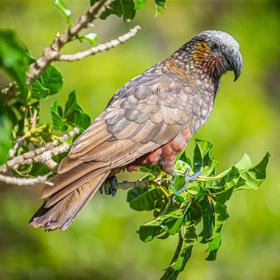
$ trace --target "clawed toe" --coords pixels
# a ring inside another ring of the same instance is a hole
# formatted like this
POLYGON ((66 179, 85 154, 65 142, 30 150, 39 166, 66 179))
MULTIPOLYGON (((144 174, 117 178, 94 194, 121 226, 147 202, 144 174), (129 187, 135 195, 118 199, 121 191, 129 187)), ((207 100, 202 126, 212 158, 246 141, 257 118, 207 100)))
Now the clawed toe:
POLYGON ((99 190, 101 194, 105 193, 106 195, 110 195, 115 196, 117 191, 117 188, 118 184, 116 176, 112 176, 107 179, 99 190))

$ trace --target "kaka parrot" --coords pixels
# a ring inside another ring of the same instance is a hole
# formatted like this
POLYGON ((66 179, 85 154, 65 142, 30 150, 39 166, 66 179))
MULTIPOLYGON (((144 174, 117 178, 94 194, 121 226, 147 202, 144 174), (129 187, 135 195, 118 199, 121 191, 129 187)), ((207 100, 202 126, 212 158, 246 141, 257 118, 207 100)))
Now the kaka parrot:
POLYGON ((240 76, 242 68, 242 57, 239 49, 239 45, 234 38, 225 32, 217 31, 204 31, 194 37, 166 59, 150 68, 142 74, 131 80, 115 93, 106 108, 74 143, 68 155, 63 160, 53 181, 53 186, 47 186, 43 189, 42 198, 47 199, 29 222, 32 226, 46 230, 66 230, 80 211, 91 199, 104 183, 122 169, 134 170, 138 166, 148 164, 159 164, 165 172, 172 173, 176 156, 186 145, 189 140, 206 121, 211 113, 220 83, 221 76, 228 71, 234 71, 234 81, 240 76))

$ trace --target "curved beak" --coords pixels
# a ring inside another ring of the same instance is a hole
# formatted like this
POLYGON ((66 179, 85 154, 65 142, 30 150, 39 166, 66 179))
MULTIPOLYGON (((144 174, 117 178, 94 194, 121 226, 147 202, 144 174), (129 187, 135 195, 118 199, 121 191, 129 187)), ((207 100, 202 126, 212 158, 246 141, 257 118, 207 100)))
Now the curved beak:
POLYGON ((231 57, 231 65, 232 69, 231 69, 234 73, 234 81, 236 81, 239 77, 241 74, 243 66, 243 62, 241 54, 239 50, 233 53, 231 57))

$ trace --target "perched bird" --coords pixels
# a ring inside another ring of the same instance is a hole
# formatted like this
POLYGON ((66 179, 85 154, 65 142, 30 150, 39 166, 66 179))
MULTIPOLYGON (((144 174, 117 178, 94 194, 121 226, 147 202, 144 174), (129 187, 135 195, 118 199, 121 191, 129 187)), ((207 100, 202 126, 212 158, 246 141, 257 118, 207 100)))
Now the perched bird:
POLYGON ((228 71, 233 71, 235 76, 234 81, 240 76, 242 67, 242 57, 239 50, 239 46, 235 39, 227 33, 219 31, 205 31, 195 36, 166 59, 130 81, 117 91, 109 103, 106 109, 74 143, 68 155, 61 163, 54 179, 54 185, 45 187, 42 196, 46 201, 31 219, 30 224, 37 228, 41 227, 46 230, 67 229, 79 212, 90 200, 106 180, 110 180, 119 171, 125 168, 132 171, 140 165, 159 163, 165 172, 172 173, 176 156, 185 146, 189 140, 206 121, 211 113, 219 86, 221 76, 228 71))

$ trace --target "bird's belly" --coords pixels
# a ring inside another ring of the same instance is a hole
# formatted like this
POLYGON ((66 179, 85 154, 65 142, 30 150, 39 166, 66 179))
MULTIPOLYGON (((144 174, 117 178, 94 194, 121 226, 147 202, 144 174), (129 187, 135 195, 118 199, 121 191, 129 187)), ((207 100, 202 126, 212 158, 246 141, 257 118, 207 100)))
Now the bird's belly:
POLYGON ((136 170, 139 166, 144 165, 154 165, 159 163, 164 171, 171 174, 174 166, 176 157, 179 152, 185 147, 187 142, 192 134, 189 128, 185 128, 173 139, 164 145, 157 149, 143 156, 127 166, 127 171, 132 171, 136 170))

